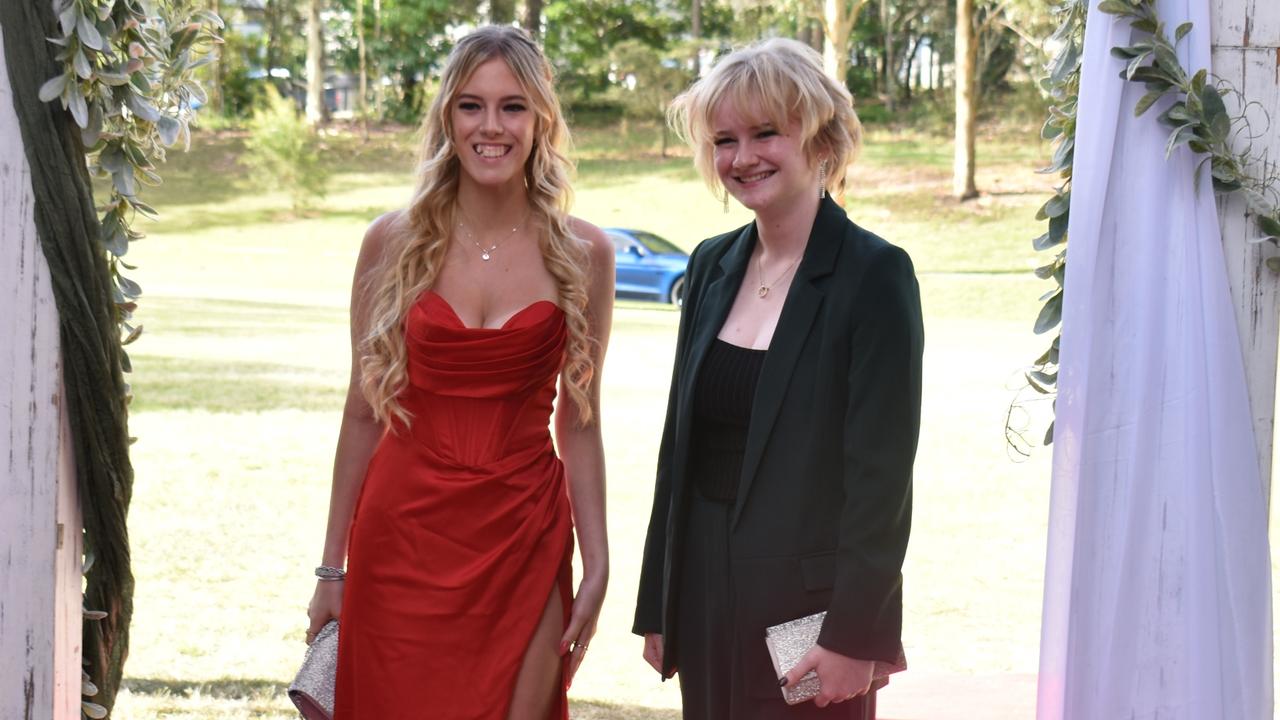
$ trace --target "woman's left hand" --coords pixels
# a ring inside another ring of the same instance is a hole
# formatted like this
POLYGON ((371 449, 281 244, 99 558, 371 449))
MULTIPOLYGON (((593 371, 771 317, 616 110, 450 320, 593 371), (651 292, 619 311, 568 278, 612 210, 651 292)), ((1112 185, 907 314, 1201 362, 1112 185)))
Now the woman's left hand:
POLYGON ((817 644, 784 676, 787 681, 780 686, 793 685, 811 670, 816 670, 822 688, 814 700, 816 707, 825 707, 829 704, 843 702, 864 694, 869 690, 873 678, 874 662, 854 659, 826 649, 817 644))
POLYGON ((569 652, 571 656, 568 665, 565 681, 566 688, 570 685, 587 652, 588 646, 595 634, 607 584, 607 577, 584 577, 573 600, 570 618, 560 643, 560 655, 569 652))

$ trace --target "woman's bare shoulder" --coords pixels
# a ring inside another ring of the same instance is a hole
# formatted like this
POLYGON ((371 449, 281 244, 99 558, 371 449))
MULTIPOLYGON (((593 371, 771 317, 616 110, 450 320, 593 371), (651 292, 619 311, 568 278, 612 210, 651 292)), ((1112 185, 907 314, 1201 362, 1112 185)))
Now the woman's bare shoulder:
POLYGON ((588 254, 594 262, 606 259, 612 261, 614 254, 614 248, 604 231, 595 225, 580 218, 570 216, 568 220, 570 228, 576 237, 582 240, 586 246, 588 254))
POLYGON ((363 274, 381 265, 391 247, 402 232, 406 217, 405 210, 399 209, 384 213, 373 220, 365 231, 357 263, 357 274, 363 274))

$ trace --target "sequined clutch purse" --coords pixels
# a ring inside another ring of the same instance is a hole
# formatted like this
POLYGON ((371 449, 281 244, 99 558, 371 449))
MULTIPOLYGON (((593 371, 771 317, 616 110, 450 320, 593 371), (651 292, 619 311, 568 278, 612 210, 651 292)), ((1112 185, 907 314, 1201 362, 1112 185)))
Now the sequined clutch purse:
MULTIPOLYGON (((825 611, 766 628, 765 641, 775 673, 779 678, 796 665, 816 644, 826 615, 825 611)), ((821 684, 816 672, 811 670, 797 682, 780 688, 785 701, 789 706, 812 700, 821 691, 821 684)), ((900 649, 896 663, 876 661, 873 673, 872 689, 877 689, 887 684, 888 675, 906 669, 905 658, 900 649)))
POLYGON ((294 680, 288 689, 287 694, 305 720, 332 720, 338 648, 338 621, 330 620, 319 632, 307 651, 302 664, 294 680))

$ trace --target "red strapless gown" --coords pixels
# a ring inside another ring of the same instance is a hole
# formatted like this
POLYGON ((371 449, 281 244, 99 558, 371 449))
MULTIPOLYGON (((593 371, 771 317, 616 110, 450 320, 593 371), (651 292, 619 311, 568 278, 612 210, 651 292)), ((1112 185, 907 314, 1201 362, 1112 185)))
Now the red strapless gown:
MULTIPOLYGON (((467 328, 441 296, 428 291, 409 313, 406 323, 409 383, 399 400, 414 416, 410 427, 385 434, 372 456, 351 527, 346 585, 340 627, 335 720, 501 720, 507 716, 518 669, 551 592, 558 587, 566 623, 571 599, 572 528, 563 467, 553 450, 549 422, 566 340, 565 318, 557 306, 544 300, 527 306, 499 329, 467 328)), ((569 718, 562 683, 551 719, 569 718)))

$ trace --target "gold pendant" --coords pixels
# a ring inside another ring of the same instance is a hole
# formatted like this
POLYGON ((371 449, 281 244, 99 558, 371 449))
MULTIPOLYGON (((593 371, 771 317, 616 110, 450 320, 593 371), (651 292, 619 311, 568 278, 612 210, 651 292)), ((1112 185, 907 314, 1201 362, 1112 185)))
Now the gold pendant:
POLYGON ((488 252, 483 252, 482 255, 482 260, 487 261, 489 261, 491 256, 488 252))
POLYGON ((758 288, 757 294, 759 298, 765 298, 769 292, 769 288, 763 285, 758 288))

